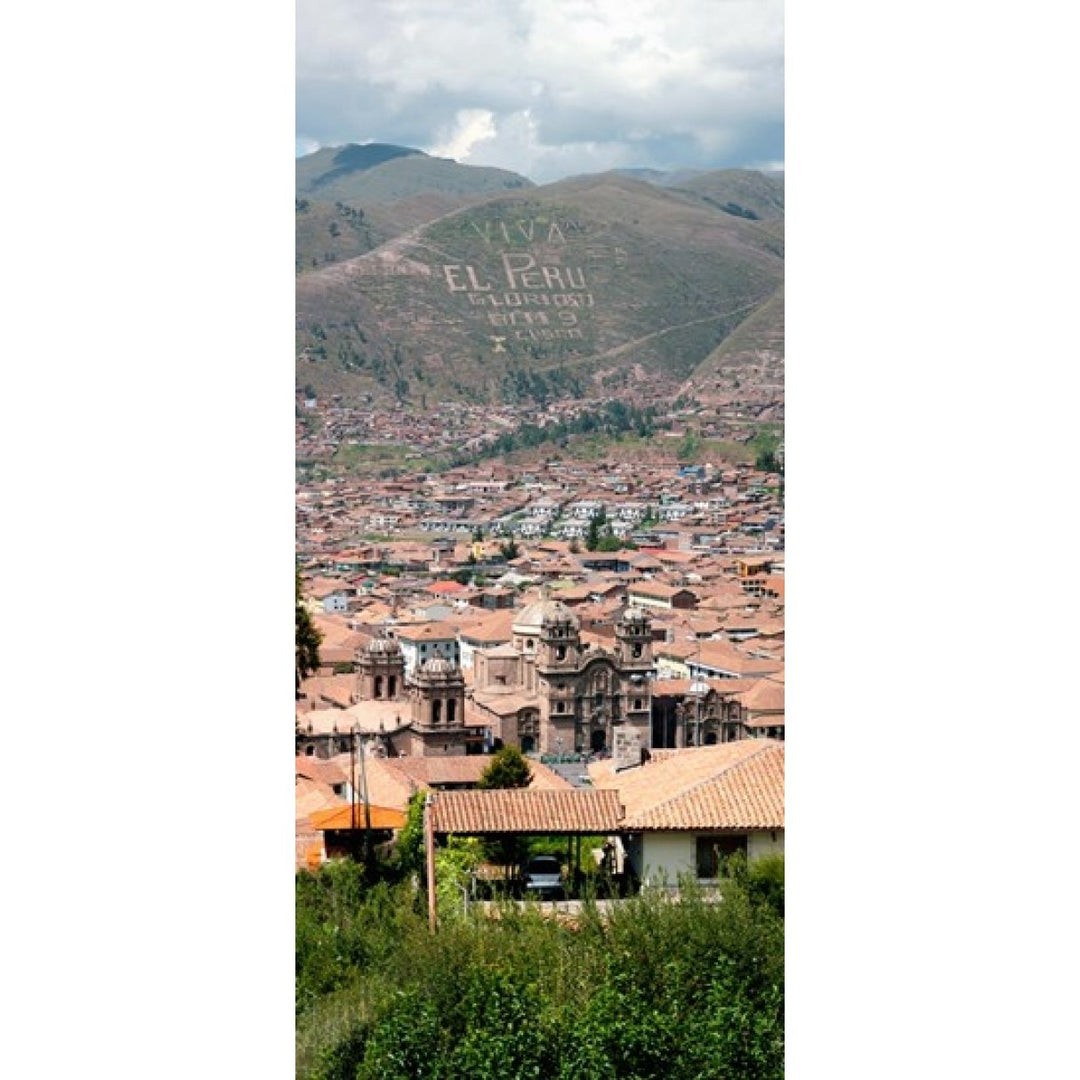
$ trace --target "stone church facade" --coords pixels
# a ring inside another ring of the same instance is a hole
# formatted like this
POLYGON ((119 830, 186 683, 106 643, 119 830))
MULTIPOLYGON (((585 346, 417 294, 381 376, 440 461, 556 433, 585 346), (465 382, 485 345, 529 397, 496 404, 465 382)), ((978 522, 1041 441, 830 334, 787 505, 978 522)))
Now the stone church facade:
POLYGON ((553 755, 612 751, 618 741, 635 740, 643 749, 651 746, 651 678, 654 670, 651 627, 645 613, 630 607, 616 620, 614 648, 591 647, 581 641, 579 618, 563 603, 545 597, 523 609, 513 621, 511 643, 474 653, 473 723, 486 722, 495 738, 529 752, 553 755))

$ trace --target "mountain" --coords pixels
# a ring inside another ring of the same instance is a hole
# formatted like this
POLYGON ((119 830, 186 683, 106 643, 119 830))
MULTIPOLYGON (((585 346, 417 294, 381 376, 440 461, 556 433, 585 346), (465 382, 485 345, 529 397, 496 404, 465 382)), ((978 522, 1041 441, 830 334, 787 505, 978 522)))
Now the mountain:
MULTIPOLYGON (((754 215, 768 208, 766 185, 751 204, 752 178, 732 177, 727 187, 669 188, 617 173, 606 173, 535 187, 519 176, 520 186, 482 195, 457 193, 470 204, 454 206, 452 192, 414 190, 392 202, 402 232, 355 256, 346 255, 345 222, 337 222, 342 259, 302 271, 296 283, 298 382, 353 397, 487 401, 525 400, 621 389, 675 390, 756 310, 775 296, 783 281, 783 242, 778 220, 759 220, 716 204, 720 195, 754 215)), ((465 181, 470 168, 411 152, 369 163, 376 154, 358 158, 355 168, 326 182, 321 191, 347 181, 376 195, 391 173, 420 169, 465 181)), ((350 207, 364 214, 352 230, 356 247, 375 239, 380 214, 387 229, 387 203, 350 207)), ((327 157, 318 176, 344 167, 327 157)), ((483 184, 500 170, 484 170, 483 184)))
POLYGON ((416 149, 382 144, 367 144, 322 149, 296 161, 296 198, 333 203, 339 201, 368 206, 396 201, 422 193, 437 193, 450 196, 475 194, 532 187, 532 182, 525 177, 502 169, 462 165, 449 159, 432 157, 416 149))
POLYGON ((448 159, 434 158, 416 149, 385 144, 367 144, 323 149, 296 160, 296 268, 299 273, 364 254, 403 232, 500 191, 533 187, 531 180, 506 170, 461 165, 448 159))
POLYGON ((784 191, 783 174, 767 174, 750 170, 719 170, 681 178, 671 188, 692 194, 723 211, 753 220, 774 220, 784 217, 784 191))

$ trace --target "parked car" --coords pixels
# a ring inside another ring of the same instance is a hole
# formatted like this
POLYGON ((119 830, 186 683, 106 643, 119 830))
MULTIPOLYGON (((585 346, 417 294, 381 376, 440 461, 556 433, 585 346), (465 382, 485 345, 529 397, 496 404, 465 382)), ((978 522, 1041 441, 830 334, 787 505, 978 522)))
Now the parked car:
POLYGON ((523 877, 527 894, 536 895, 542 897, 546 895, 558 896, 563 894, 563 885, 562 870, 559 860, 553 855, 534 856, 526 865, 523 877))

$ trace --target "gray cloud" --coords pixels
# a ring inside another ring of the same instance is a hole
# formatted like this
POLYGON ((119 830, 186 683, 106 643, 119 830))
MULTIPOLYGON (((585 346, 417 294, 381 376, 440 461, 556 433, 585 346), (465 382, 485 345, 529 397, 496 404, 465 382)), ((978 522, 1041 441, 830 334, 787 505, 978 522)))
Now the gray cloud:
POLYGON ((505 0, 297 0, 297 147, 376 141, 413 146, 476 164, 512 168, 542 182, 570 174, 624 166, 665 168, 738 166, 783 160, 783 5, 779 0, 505 0))

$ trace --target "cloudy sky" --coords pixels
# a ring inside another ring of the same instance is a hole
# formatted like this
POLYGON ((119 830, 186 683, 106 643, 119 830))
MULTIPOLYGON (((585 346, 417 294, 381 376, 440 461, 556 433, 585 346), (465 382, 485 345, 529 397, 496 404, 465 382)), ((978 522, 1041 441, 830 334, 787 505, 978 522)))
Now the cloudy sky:
POLYGON ((622 167, 678 168, 783 167, 783 0, 297 0, 297 155, 344 143, 385 142, 414 147, 470 164, 500 166, 545 182, 569 175, 622 167))

